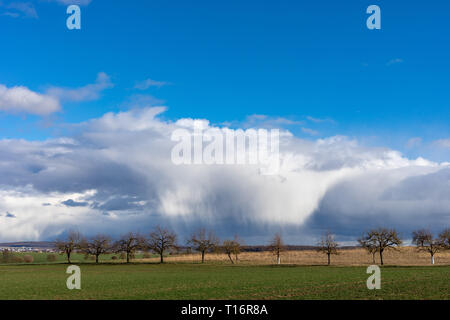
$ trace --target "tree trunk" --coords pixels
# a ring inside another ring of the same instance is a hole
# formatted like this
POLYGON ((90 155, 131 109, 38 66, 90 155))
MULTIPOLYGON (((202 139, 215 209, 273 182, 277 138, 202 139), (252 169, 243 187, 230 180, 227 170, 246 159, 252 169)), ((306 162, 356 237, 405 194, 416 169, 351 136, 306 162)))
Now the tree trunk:
POLYGON ((380 251, 380 262, 382 266, 383 264, 383 256, 382 255, 383 251, 381 249, 380 251))
POLYGON ((434 255, 435 254, 431 254, 431 264, 434 265, 435 264, 434 255))
POLYGON ((99 255, 96 255, 96 263, 100 262, 99 261, 99 255))
POLYGON ((129 252, 127 252, 126 255, 126 263, 129 263, 129 252))
POLYGON ((69 252, 67 252, 67 259, 69 264, 71 264, 71 260, 70 259, 71 253, 69 252))
POLYGON ((206 252, 202 251, 202 263, 204 263, 204 259, 205 253, 206 252))
POLYGON ((163 256, 163 252, 161 252, 160 255, 160 262, 161 264, 164 263, 163 256))
POLYGON ((373 263, 374 265, 376 263, 375 260, 376 251, 372 253, 373 263))
POLYGON ((277 257, 277 264, 280 264, 281 263, 280 254, 278 254, 277 257))
POLYGON ((238 256, 239 255, 235 254, 235 260, 237 264, 238 262, 238 256))
POLYGON ((234 264, 233 260, 232 259, 230 254, 228 254, 228 256, 232 264, 234 264))
POLYGON ((328 265, 330 265, 330 253, 326 254, 328 255, 328 265))

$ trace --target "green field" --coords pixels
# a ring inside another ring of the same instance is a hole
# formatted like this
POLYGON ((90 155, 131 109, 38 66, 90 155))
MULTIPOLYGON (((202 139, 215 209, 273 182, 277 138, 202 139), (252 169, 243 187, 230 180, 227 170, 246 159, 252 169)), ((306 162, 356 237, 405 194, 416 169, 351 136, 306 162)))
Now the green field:
POLYGON ((368 290, 366 286, 366 267, 284 266, 240 266, 205 264, 142 264, 81 264, 82 278, 82 290, 67 290, 66 281, 68 276, 65 272, 67 265, 61 264, 33 265, 0 265, 0 299, 450 299, 450 267, 382 267, 382 290, 368 290))
MULTIPOLYGON (((31 255, 33 258, 33 264, 38 264, 49 263, 47 256, 50 255, 45 253, 29 252, 22 253, 14 253, 13 255, 17 257, 22 257, 22 258, 26 255, 31 255)), ((71 263, 85 263, 90 262, 94 263, 95 257, 91 256, 87 260, 84 254, 78 253, 73 253, 71 256, 71 263)), ((102 254, 99 258, 99 262, 113 262, 112 257, 114 256, 118 258, 116 261, 126 261, 123 259, 119 259, 119 255, 120 254, 102 254)), ((63 263, 68 261, 66 255, 58 254, 53 254, 56 258, 55 263, 63 263)), ((143 254, 136 254, 135 259, 143 259, 143 254)), ((2 260, 0 254, 0 265, 5 264, 2 260)), ((151 254, 152 257, 158 257, 158 255, 151 254)), ((16 263, 10 262, 13 264, 18 264, 16 263)))

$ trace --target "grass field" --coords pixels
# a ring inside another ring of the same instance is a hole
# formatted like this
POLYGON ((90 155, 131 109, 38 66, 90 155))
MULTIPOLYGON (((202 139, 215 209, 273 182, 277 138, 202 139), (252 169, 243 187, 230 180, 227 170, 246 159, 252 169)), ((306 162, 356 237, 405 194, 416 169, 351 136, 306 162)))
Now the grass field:
POLYGON ((450 299, 450 266, 418 267, 382 267, 381 290, 368 290, 366 286, 366 267, 312 266, 272 266, 268 265, 262 266, 238 265, 169 263, 164 265, 139 263, 127 265, 123 264, 81 264, 81 290, 67 290, 66 281, 68 276, 65 272, 67 265, 61 264, 33 265, 0 265, 0 299, 450 299))
MULTIPOLYGON (((47 256, 50 254, 45 253, 29 252, 24 253, 14 253, 14 256, 22 257, 26 255, 31 255, 33 258, 33 264, 43 264, 49 263, 47 256)), ((95 262, 93 256, 90 256, 89 259, 86 259, 84 254, 78 253, 73 253, 71 256, 71 261, 75 263, 80 263, 95 262)), ((104 254, 99 257, 99 262, 115 262, 112 259, 113 256, 119 257, 119 254, 104 254)), ((68 261, 65 255, 57 254, 53 254, 56 258, 55 263, 63 263, 68 261)), ((143 259, 143 254, 136 254, 136 259, 143 259)), ((118 261, 124 262, 124 259, 118 259, 118 261)), ((153 257, 157 257, 157 255, 152 255, 153 257)), ((2 263, 0 260, 0 266, 2 263)), ((12 262, 14 264, 18 264, 13 262, 12 262)))
POLYGON ((200 254, 179 254, 165 257, 167 263, 163 265, 158 264, 159 258, 155 255, 144 260, 142 254, 138 254, 133 264, 126 265, 123 260, 112 260, 112 255, 101 256, 99 265, 79 254, 73 254, 72 259, 73 264, 80 265, 82 272, 82 290, 70 290, 65 287, 67 278, 65 256, 57 254, 57 261, 48 263, 46 253, 32 253, 35 262, 28 264, 0 264, 0 299, 446 299, 450 299, 450 252, 439 253, 436 257, 436 266, 430 266, 429 255, 410 247, 404 247, 399 250, 386 252, 385 257, 386 266, 382 268, 382 290, 367 290, 366 281, 369 276, 366 272, 367 265, 372 264, 372 257, 361 249, 342 250, 340 255, 332 257, 332 267, 323 266, 326 262, 326 256, 311 250, 283 252, 281 266, 274 266, 275 258, 270 252, 245 252, 240 255, 238 265, 231 265, 226 254, 207 254, 205 264, 200 264, 200 254))

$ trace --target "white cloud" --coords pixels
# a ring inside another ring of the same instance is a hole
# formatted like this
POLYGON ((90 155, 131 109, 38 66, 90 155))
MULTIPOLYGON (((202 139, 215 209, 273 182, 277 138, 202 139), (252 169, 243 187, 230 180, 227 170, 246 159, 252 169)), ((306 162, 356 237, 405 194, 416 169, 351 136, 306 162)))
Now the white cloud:
POLYGON ((305 117, 310 121, 314 123, 329 123, 333 124, 336 122, 332 119, 328 118, 320 119, 322 118, 317 118, 309 116, 305 117))
POLYGON ((403 59, 398 58, 394 58, 396 59, 393 59, 387 62, 386 65, 389 66, 396 64, 399 64, 404 62, 403 59))
POLYGON ((315 130, 308 128, 302 127, 301 130, 302 132, 310 135, 313 136, 319 135, 319 132, 315 130))
MULTIPOLYGON (((38 15, 36 10, 31 2, 20 2, 16 1, 18 2, 12 2, 6 5, 5 4, 5 8, 9 10, 13 10, 13 12, 7 11, 9 12, 4 13, 4 15, 8 15, 15 18, 20 16, 37 19, 38 15)), ((2 5, 0 2, 0 6, 2 5)))
POLYGON ((160 106, 164 104, 164 100, 159 99, 154 97, 155 96, 144 94, 132 94, 134 95, 130 96, 124 104, 125 109, 126 108, 138 108, 143 107, 160 106))
POLYGON ((247 116, 244 122, 237 121, 233 121, 229 123, 225 122, 224 125, 231 125, 235 127, 252 128, 277 128, 287 126, 292 126, 303 125, 304 122, 289 118, 276 116, 272 116, 260 114, 252 114, 254 115, 247 116))
MULTIPOLYGON (((44 94, 33 91, 23 86, 17 86, 9 88, 0 84, 0 111, 11 113, 26 113, 38 115, 47 115, 61 110, 61 102, 68 101, 82 102, 83 101, 90 101, 99 99, 102 92, 106 89, 113 87, 109 77, 105 72, 100 72, 97 76, 96 83, 73 89, 72 88, 50 87, 44 94)), ((158 101, 155 98, 154 103, 158 101)))
POLYGON ((438 147, 443 148, 445 149, 450 148, 450 138, 446 139, 440 139, 433 142, 433 146, 434 145, 438 147))
POLYGON ((418 147, 422 144, 423 140, 422 138, 418 137, 412 137, 414 138, 410 138, 407 142, 407 145, 405 145, 409 148, 414 148, 418 147))
POLYGON ((58 99, 48 95, 35 92, 23 86, 18 86, 10 88, 0 84, 0 111, 3 111, 13 113, 26 113, 40 115, 46 115, 60 110, 60 104, 58 99))
POLYGON ((12 12, 7 12, 0 14, 3 16, 8 16, 14 18, 18 18, 20 15, 18 13, 12 12))
POLYGON ((112 88, 113 86, 109 76, 105 72, 100 72, 97 76, 96 82, 79 88, 74 89, 70 88, 52 87, 47 90, 47 94, 51 96, 55 97, 62 101, 73 101, 77 102, 84 101, 90 101, 99 99, 101 92, 108 88, 112 88))
POLYGON ((141 90, 145 90, 151 87, 155 87, 159 88, 170 84, 169 82, 152 80, 153 79, 146 79, 146 80, 139 82, 135 85, 135 88, 141 90))
MULTIPOLYGON (((71 138, 34 142, 22 140, 0 140, 0 177, 0 212, 14 212, 15 219, 0 218, 0 240, 17 240, 50 238, 65 230, 75 226, 85 233, 108 232, 116 235, 132 229, 146 233, 150 227, 158 223, 170 225, 178 231, 186 233, 201 225, 213 227, 221 234, 229 236, 235 233, 264 237, 274 229, 304 228, 305 232, 328 227, 339 235, 347 236, 360 233, 371 223, 406 228, 426 225, 439 227, 450 222, 450 204, 448 198, 450 175, 448 164, 439 164, 420 158, 411 160, 404 157, 397 151, 384 148, 369 148, 359 145, 357 141, 338 136, 314 141, 300 139, 288 134, 282 135, 280 143, 281 165, 279 174, 275 176, 263 176, 255 165, 207 165, 175 166, 170 160, 171 150, 175 143, 170 140, 171 133, 178 128, 192 128, 194 119, 180 119, 176 122, 164 121, 158 117, 166 108, 156 107, 109 114, 76 126, 80 131, 71 138)), ((208 120, 203 120, 205 127, 212 127, 208 120)), ((225 127, 216 130, 231 130, 225 127)))
POLYGON ((59 3, 63 5, 76 5, 85 6, 89 5, 92 1, 93 0, 47 0, 51 2, 55 2, 59 3))

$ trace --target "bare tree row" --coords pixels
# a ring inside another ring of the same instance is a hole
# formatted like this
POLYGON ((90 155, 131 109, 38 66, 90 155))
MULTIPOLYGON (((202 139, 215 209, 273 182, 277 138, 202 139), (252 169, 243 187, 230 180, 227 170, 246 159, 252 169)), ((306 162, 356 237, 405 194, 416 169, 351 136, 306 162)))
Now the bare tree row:
POLYGON ((83 253, 88 256, 94 256, 97 264, 99 261, 99 256, 103 254, 114 253, 124 253, 126 257, 126 261, 128 264, 138 250, 142 250, 146 251, 151 250, 160 255, 160 260, 163 264, 164 254, 171 250, 176 250, 177 246, 176 242, 178 237, 172 232, 158 226, 146 237, 137 233, 130 232, 124 235, 118 240, 114 242, 109 236, 100 234, 88 239, 84 238, 79 232, 70 231, 65 239, 55 240, 55 248, 61 253, 66 255, 68 263, 71 263, 71 257, 73 252, 83 253))
MULTIPOLYGON (((55 245, 56 249, 67 256, 67 261, 71 264, 71 257, 74 252, 83 253, 87 256, 94 256, 97 264, 100 255, 111 253, 121 253, 125 255, 127 264, 134 258, 137 251, 151 251, 160 256, 160 262, 164 263, 164 257, 167 253, 178 250, 177 237, 175 233, 167 229, 158 226, 146 237, 137 233, 127 233, 115 242, 108 236, 101 234, 88 239, 84 238, 77 232, 70 232, 64 240, 56 240, 55 245)), ((242 250, 242 241, 236 236, 231 240, 225 240, 221 245, 214 232, 201 229, 191 235, 186 242, 189 248, 201 253, 201 263, 205 262, 205 255, 209 252, 222 252, 226 254, 232 264, 238 263, 238 256, 242 250)), ((358 243, 372 255, 373 263, 375 263, 375 256, 378 252, 380 259, 380 264, 384 265, 383 254, 386 250, 396 249, 404 243, 395 229, 379 228, 367 231, 358 239, 358 243)), ((434 257, 437 252, 450 249, 450 228, 443 230, 436 238, 430 231, 424 229, 413 231, 412 240, 419 250, 430 253, 432 265, 435 261, 434 257)), ((327 255, 328 266, 331 264, 331 256, 339 254, 338 248, 339 244, 335 241, 333 233, 327 232, 317 244, 317 251, 327 255)), ((281 264, 281 253, 287 249, 280 234, 276 234, 269 245, 269 249, 276 257, 277 263, 281 264)))
MULTIPOLYGON (((99 256, 103 254, 116 253, 121 253, 125 254, 127 264, 134 258, 137 251, 151 251, 160 256, 160 262, 163 263, 165 254, 169 252, 178 250, 177 237, 175 233, 167 229, 158 226, 146 237, 138 233, 130 232, 124 235, 118 240, 114 242, 109 236, 100 234, 88 239, 83 237, 79 232, 70 231, 65 239, 55 241, 55 248, 61 253, 66 255, 68 263, 71 263, 72 254, 76 252, 85 254, 87 256, 94 256, 97 264, 99 261, 99 256)), ((225 240, 221 246, 219 240, 212 231, 208 232, 204 229, 201 229, 191 235, 187 242, 189 248, 201 253, 201 262, 204 263, 206 253, 223 251, 227 254, 231 262, 234 263, 238 261, 238 255, 241 251, 241 242, 237 236, 232 240, 225 240)))
MULTIPOLYGON (((403 242, 395 229, 378 228, 367 231, 358 239, 358 243, 372 255, 373 263, 375 263, 375 256, 378 252, 380 259, 380 264, 384 265, 383 254, 386 250, 395 249, 401 246, 403 242)), ((417 230, 412 233, 412 242, 417 248, 420 251, 428 252, 431 257, 431 264, 435 263, 434 255, 438 252, 446 250, 450 250, 450 227, 440 233, 436 238, 430 231, 425 229, 417 230)), ((331 255, 335 255, 339 254, 338 249, 339 245, 334 239, 334 234, 327 232, 317 244, 317 251, 327 255, 328 266, 331 264, 331 255)), ((281 253, 286 249, 280 234, 276 234, 270 244, 270 249, 277 258, 277 263, 280 264, 281 257, 281 253)))
MULTIPOLYGON (((383 253, 385 250, 398 248, 403 242, 395 229, 378 228, 365 233, 358 241, 360 245, 368 251, 372 256, 373 261, 375 264, 375 256, 378 252, 381 265, 383 265, 383 253)), ((428 252, 431 257, 431 264, 435 263, 434 255, 438 252, 446 250, 450 250, 450 228, 443 230, 436 238, 429 230, 423 229, 413 231, 412 236, 412 242, 417 248, 420 251, 428 252)))

